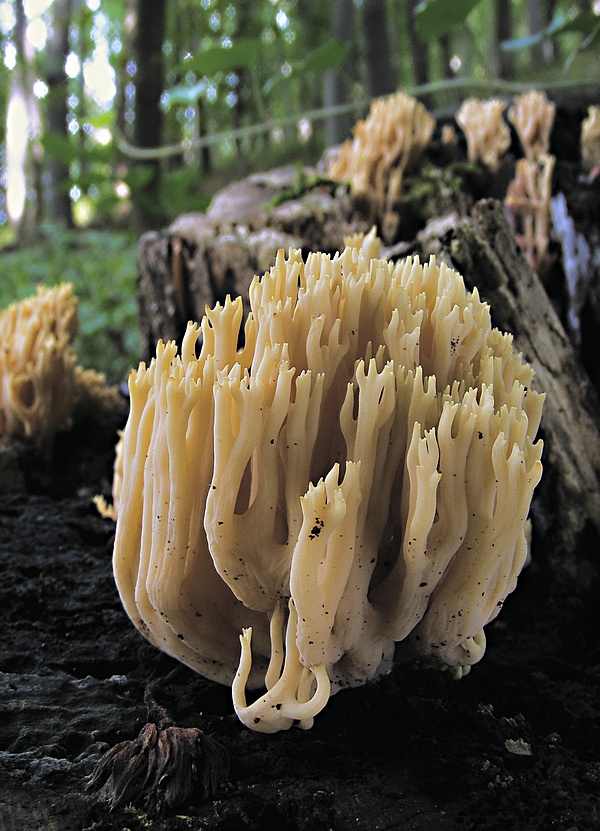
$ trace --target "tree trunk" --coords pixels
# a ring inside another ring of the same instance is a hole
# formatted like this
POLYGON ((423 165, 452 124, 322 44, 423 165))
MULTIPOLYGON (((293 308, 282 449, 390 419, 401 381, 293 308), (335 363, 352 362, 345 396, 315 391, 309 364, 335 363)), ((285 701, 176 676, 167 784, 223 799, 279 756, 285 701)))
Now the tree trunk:
POLYGON ((41 151, 39 144, 41 132, 41 121, 37 99, 33 94, 34 75, 31 66, 33 58, 32 51, 25 36, 26 20, 23 0, 19 0, 15 5, 16 22, 15 31, 15 43, 17 48, 16 65, 12 72, 6 117, 6 201, 9 220, 14 230, 16 245, 20 247, 30 244, 35 237, 37 224, 40 217, 40 203, 41 181, 40 165, 41 151))
MULTIPOLYGON (((65 70, 65 62, 69 47, 69 29, 72 7, 72 0, 55 0, 52 9, 53 13, 51 33, 46 46, 46 79, 49 89, 46 114, 46 125, 48 133, 67 139, 67 76, 65 70)), ((47 211, 54 221, 67 226, 72 225, 71 202, 68 190, 69 175, 69 166, 50 155, 46 160, 46 170, 48 174, 47 211)))
POLYGON ((513 78, 514 72, 514 52, 504 50, 500 47, 503 41, 511 39, 513 35, 512 18, 512 0, 495 0, 495 23, 492 48, 495 59, 495 70, 498 77, 505 80, 509 80, 513 78))
MULTIPOLYGON (((408 33, 413 70, 413 79, 415 84, 420 85, 426 84, 430 81, 429 72, 429 50, 428 45, 421 40, 418 34, 415 19, 415 10, 419 4, 420 0, 408 0, 406 16, 406 22, 408 33)), ((424 104, 429 107, 430 105, 429 97, 424 96, 422 99, 424 104)))
POLYGON ((365 82, 366 92, 369 98, 374 98, 394 92, 397 85, 397 72, 390 40, 386 5, 385 0, 364 0, 362 6, 363 48, 365 71, 365 82))
MULTIPOLYGON (((526 0, 526 12, 529 34, 536 34, 545 28, 549 23, 553 15, 555 4, 554 0, 526 0)), ((553 61, 555 56, 555 43, 553 39, 547 38, 542 42, 534 45, 531 49, 531 56, 533 68, 537 70, 541 69, 553 61)))
MULTIPOLYGON (((159 147, 162 141, 162 112, 160 106, 160 101, 164 86, 164 68, 163 47, 166 23, 166 0, 137 0, 137 23, 134 40, 134 51, 136 64, 133 144, 144 149, 159 147)), ((142 163, 152 168, 152 175, 149 181, 137 189, 134 199, 139 220, 147 228, 161 222, 159 197, 160 165, 158 159, 142 163)))
MULTIPOLYGON (((352 95, 350 85, 350 77, 353 60, 351 53, 354 45, 354 0, 333 0, 331 7, 331 34, 333 38, 346 44, 350 47, 349 53, 343 66, 341 72, 326 72, 324 79, 324 100, 326 108, 332 108, 352 102, 352 95)), ((356 118, 350 111, 342 114, 328 116, 325 125, 327 141, 327 146, 331 147, 340 143, 350 136, 356 118)))

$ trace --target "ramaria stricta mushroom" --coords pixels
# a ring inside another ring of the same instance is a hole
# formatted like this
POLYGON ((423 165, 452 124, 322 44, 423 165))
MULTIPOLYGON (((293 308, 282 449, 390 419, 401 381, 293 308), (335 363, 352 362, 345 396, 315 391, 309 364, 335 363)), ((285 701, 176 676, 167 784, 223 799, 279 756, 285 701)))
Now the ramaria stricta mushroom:
POLYGON ((73 343, 78 330, 78 302, 71 284, 67 283, 51 288, 38 286, 36 295, 10 305, 0 313, 0 434, 21 435, 32 438, 42 445, 47 444, 58 431, 69 429, 77 412, 86 408, 115 407, 119 391, 105 386, 104 376, 92 370, 84 370, 77 365, 77 358, 73 343))
POLYGON ((435 120, 422 104, 410 95, 400 92, 385 98, 375 100, 366 119, 357 122, 353 130, 353 139, 345 142, 329 164, 328 174, 335 180, 350 182, 350 190, 353 201, 367 216, 371 222, 378 222, 385 242, 393 242, 398 224, 397 206, 401 197, 404 174, 416 164, 429 143, 435 126, 435 120))
POLYGON ((510 223, 516 238, 532 268, 539 273, 543 270, 549 244, 549 228, 552 191, 552 179, 556 157, 548 153, 535 160, 525 158, 517 160, 514 178, 509 184, 504 201, 510 223))
POLYGON ((536 161, 548 154, 550 146, 550 136, 554 124, 555 112, 555 105, 548 99, 546 94, 542 91, 532 89, 515 98, 513 104, 508 111, 508 118, 513 125, 519 137, 520 142, 527 159, 536 161))
POLYGON ((584 165, 592 170, 596 175, 600 168, 600 106, 589 106, 587 117, 583 120, 581 128, 581 154, 584 165))
POLYGON ((506 104, 500 99, 481 100, 474 98, 469 98, 464 101, 456 113, 456 120, 463 131, 467 142, 468 160, 474 163, 482 163, 494 173, 499 167, 501 158, 510 146, 510 132, 508 126, 503 119, 506 104))
POLYGON ((517 160, 514 180, 510 182, 504 201, 513 231, 530 264, 538 273, 543 271, 549 244, 549 227, 552 191, 552 179, 556 158, 549 152, 551 131, 554 123, 555 107, 541 91, 531 90, 515 98, 513 106, 509 110, 508 116, 517 132, 526 158, 517 160))
POLYGON ((237 348, 243 309, 240 298, 208 309, 199 327, 189 323, 181 348, 159 342, 154 359, 130 374, 131 412, 123 435, 118 483, 114 570, 122 601, 134 624, 153 644, 209 678, 232 686, 234 708, 245 726, 271 733, 297 724, 307 729, 335 691, 369 682, 390 670, 398 642, 462 675, 485 653, 484 626, 496 617, 528 557, 527 517, 534 487, 540 479, 542 442, 535 441, 544 395, 531 389, 533 370, 514 349, 511 336, 491 327, 489 307, 448 266, 409 258, 394 264, 370 256, 375 244, 371 236, 333 256, 280 251, 270 272, 252 281, 243 348, 237 348), (246 688, 260 691, 248 704, 246 688))

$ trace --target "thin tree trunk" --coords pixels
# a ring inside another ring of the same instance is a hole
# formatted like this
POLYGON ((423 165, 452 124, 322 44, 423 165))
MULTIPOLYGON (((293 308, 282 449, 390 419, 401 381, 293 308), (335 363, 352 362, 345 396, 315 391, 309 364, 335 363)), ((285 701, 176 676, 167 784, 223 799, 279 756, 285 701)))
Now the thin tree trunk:
MULTIPOLYGON (((324 79, 324 98, 326 107, 331 108, 352 102, 352 95, 350 85, 350 77, 353 60, 351 55, 354 45, 354 0, 333 0, 331 7, 331 34, 333 38, 349 46, 349 52, 341 72, 326 72, 324 79)), ((340 143, 349 136, 356 118, 352 111, 342 114, 328 116, 325 125, 328 146, 333 146, 340 143)))
POLYGON ((429 80, 429 48, 420 38, 418 34, 415 19, 415 10, 421 0, 408 0, 406 17, 411 57, 413 69, 413 75, 414 83, 418 85, 428 84, 429 80))
MULTIPOLYGON (((163 47, 166 23, 166 0, 138 0, 137 9, 137 23, 134 39, 134 51, 136 63, 134 120, 133 141, 136 146, 146 148, 160 147, 162 140, 162 112, 160 106, 160 101, 164 86, 164 66, 163 47)), ((139 187, 134 195, 134 200, 140 222, 147 228, 161 222, 159 198, 160 165, 158 160, 143 163, 152 167, 152 177, 143 187, 139 187)))
POLYGON ((26 246, 33 241, 40 216, 40 194, 41 186, 39 137, 41 132, 41 122, 37 100, 33 94, 33 75, 31 67, 32 54, 25 36, 26 20, 23 0, 19 0, 15 5, 16 20, 15 39, 17 50, 16 65, 12 73, 6 117, 6 175, 7 179, 6 196, 9 220, 14 229, 16 246, 26 246))
POLYGON ((495 26, 493 36, 493 49, 496 65, 495 69, 498 77, 505 80, 509 80, 513 78, 514 74, 514 53, 501 49, 501 43, 505 40, 511 39, 513 35, 512 16, 512 0, 495 0, 495 26))
MULTIPOLYGON (((53 15, 51 33, 46 46, 46 79, 49 89, 46 114, 46 125, 48 133, 67 139, 67 76, 65 70, 65 62, 69 47, 69 29, 72 7, 72 0, 55 0, 52 7, 53 15)), ((48 175, 47 210, 53 220, 68 227, 72 224, 71 203, 68 191, 69 171, 68 165, 49 155, 46 160, 46 170, 48 175)))
MULTIPOLYGON (((545 28, 552 18, 555 4, 552 0, 526 0, 526 11, 529 34, 536 34, 545 28)), ((531 55, 533 68, 538 70, 551 63, 554 58, 554 42, 550 37, 541 43, 534 45, 531 49, 531 55)))
POLYGON ((367 95, 371 98, 382 96, 395 91, 397 84, 397 72, 391 46, 387 16, 387 10, 385 0, 363 0, 362 9, 363 49, 365 69, 365 84, 367 95))

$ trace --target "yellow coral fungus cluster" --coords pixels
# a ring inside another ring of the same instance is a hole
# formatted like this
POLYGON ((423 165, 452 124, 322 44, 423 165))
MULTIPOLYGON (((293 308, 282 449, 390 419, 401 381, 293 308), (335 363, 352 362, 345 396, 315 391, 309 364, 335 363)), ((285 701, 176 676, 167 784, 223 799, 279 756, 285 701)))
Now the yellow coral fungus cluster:
POLYGON ((552 185, 555 157, 549 153, 551 131, 554 124, 555 106, 542 91, 531 90, 515 98, 513 106, 509 110, 509 118, 516 130, 526 157, 517 161, 515 176, 509 185, 504 201, 514 233, 532 267, 539 272, 543 267, 549 244, 549 228, 552 185))
POLYGON ((366 119, 358 122, 353 129, 353 138, 342 145, 338 155, 332 159, 328 172, 333 179, 350 182, 352 199, 366 210, 370 221, 376 221, 380 224, 385 241, 391 241, 397 229, 397 204, 401 196, 404 173, 416 163, 429 143, 435 126, 435 121, 420 102, 405 93, 400 92, 386 98, 375 100, 366 119))
POLYGON ((78 304, 71 284, 65 284, 52 288, 38 287, 36 295, 11 305, 0 313, 0 434, 21 435, 34 438, 42 444, 50 440, 59 431, 71 427, 76 408, 116 402, 116 391, 105 389, 103 376, 91 370, 86 371, 78 367, 73 342, 78 330, 78 304))
POLYGON ((481 162, 491 170, 496 171, 499 166, 501 158, 510 146, 510 135, 509 128, 502 118, 507 104, 498 99, 481 100, 473 98, 469 98, 463 102, 456 114, 456 121, 464 132, 467 142, 468 157, 471 162, 476 163, 481 162))
POLYGON ((590 106, 586 117, 582 123, 581 140, 581 151, 584 164, 591 169, 600 167, 600 106, 590 106))
POLYGON ((206 676, 233 686, 233 702, 239 718, 252 729, 273 733, 297 723, 306 729, 334 691, 373 679, 390 669, 397 641, 462 673, 483 656, 485 625, 497 615, 527 558, 526 520, 533 491, 541 475, 541 442, 535 442, 544 396, 531 389, 533 370, 513 348, 511 336, 492 329, 489 309, 449 266, 409 258, 394 264, 370 256, 372 237, 363 246, 358 239, 337 256, 280 252, 270 272, 252 282, 244 346, 237 349, 243 310, 240 298, 208 310, 200 325, 189 324, 180 352, 174 343, 158 344, 155 359, 130 374, 131 411, 122 440, 116 498, 115 576, 123 603, 134 624, 152 643, 206 676), (249 704, 244 690, 264 686, 266 691, 249 704))
POLYGON ((529 90, 514 99, 513 105, 509 108, 508 117, 517 133, 526 158, 535 162, 548 154, 550 145, 550 136, 554 123, 556 107, 547 97, 544 92, 537 90, 529 90))

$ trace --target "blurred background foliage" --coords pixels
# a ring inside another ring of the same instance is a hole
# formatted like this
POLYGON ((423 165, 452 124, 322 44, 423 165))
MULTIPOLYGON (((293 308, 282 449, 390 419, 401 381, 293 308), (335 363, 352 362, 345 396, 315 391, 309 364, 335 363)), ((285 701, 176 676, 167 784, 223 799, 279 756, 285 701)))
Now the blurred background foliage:
POLYGON ((0 102, 6 117, 0 127, 0 244, 3 250, 0 272, 0 307, 32 291, 36 283, 72 280, 81 301, 81 361, 118 378, 135 359, 135 241, 143 228, 162 228, 181 212, 205 209, 216 189, 253 171, 291 162, 316 163, 324 148, 346 138, 373 98, 401 88, 420 95, 430 109, 455 106, 468 95, 508 94, 533 83, 549 89, 576 84, 598 84, 600 69, 600 0, 332 0, 328 4, 301 0, 37 0, 0 0, 0 102))

